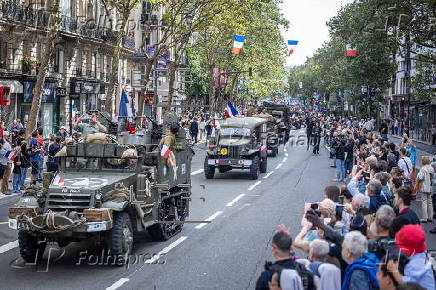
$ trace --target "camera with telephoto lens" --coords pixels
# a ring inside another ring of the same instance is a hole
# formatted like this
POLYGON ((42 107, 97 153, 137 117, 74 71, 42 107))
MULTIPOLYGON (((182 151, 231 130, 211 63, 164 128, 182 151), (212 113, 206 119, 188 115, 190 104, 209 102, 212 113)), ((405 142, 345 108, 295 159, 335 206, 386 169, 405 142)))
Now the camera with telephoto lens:
POLYGON ((321 211, 319 209, 319 205, 316 203, 312 203, 310 206, 311 209, 320 217, 321 217, 321 211))

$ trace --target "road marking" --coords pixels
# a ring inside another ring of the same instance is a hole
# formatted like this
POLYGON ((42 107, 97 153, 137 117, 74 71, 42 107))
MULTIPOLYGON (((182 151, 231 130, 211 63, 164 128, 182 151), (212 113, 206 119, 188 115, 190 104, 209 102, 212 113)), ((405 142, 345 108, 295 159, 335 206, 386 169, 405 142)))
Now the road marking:
POLYGON ((8 251, 17 247, 18 247, 18 240, 14 240, 16 241, 10 242, 2 246, 0 246, 0 254, 4 253, 8 251))
POLYGON ((275 169, 277 169, 281 168, 283 164, 281 163, 277 165, 275 169))
POLYGON ((204 169, 201 169, 197 170, 191 173, 191 175, 195 175, 200 174, 204 172, 204 169))
POLYGON ((288 158, 286 157, 285 157, 282 162, 282 163, 286 162, 288 158))
POLYGON ((226 205, 227 207, 231 207, 236 203, 243 197, 245 196, 245 194, 241 194, 238 196, 226 205))
MULTIPOLYGON (((284 148, 284 152, 288 152, 287 151, 287 148, 284 148)), ((288 153, 286 153, 286 154, 287 154, 288 153)))
POLYGON ((285 155, 287 158, 289 154, 287 153, 285 153, 285 155))
POLYGON ((0 222, 0 225, 8 224, 10 222, 0 222))
POLYGON ((121 278, 109 287, 106 288, 106 290, 113 290, 117 289, 130 280, 129 278, 121 278))
MULTIPOLYGON (((155 262, 161 257, 166 254, 178 245, 187 239, 187 236, 182 236, 177 240, 172 243, 168 246, 166 247, 157 254, 153 256, 154 257, 145 261, 144 260, 144 264, 151 264, 155 262)), ((106 288, 106 290, 115 290, 117 289, 130 280, 129 278, 121 278, 109 287, 106 288)), ((143 268, 143 266, 134 271, 133 273, 128 276, 131 277, 139 270, 143 268)))
POLYGON ((155 263, 158 259, 164 255, 168 254, 168 252, 187 239, 187 236, 183 236, 181 237, 162 250, 156 255, 155 254, 152 258, 145 261, 144 264, 151 264, 155 263))
POLYGON ((254 189, 254 188, 260 184, 261 184, 261 181, 257 181, 254 185, 250 186, 248 190, 250 191, 254 189))
POLYGON ((244 205, 239 208, 239 210, 241 210, 251 205, 250 203, 245 203, 244 205))
POLYGON ((265 179, 269 178, 269 176, 270 176, 275 172, 273 171, 269 172, 264 178, 265 179))
MULTIPOLYGON (((205 220, 205 221, 209 221, 209 222, 213 220, 221 214, 222 214, 222 211, 218 211, 215 213, 205 220)), ((207 225, 207 223, 203 223, 198 225, 194 228, 196 229, 200 229, 207 225)))

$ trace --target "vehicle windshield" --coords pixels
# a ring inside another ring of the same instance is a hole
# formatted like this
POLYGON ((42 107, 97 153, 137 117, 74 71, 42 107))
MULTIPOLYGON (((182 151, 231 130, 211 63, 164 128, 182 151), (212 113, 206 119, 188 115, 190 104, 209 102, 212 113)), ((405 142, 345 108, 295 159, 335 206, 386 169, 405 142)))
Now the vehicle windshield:
POLYGON ((220 132, 220 136, 223 137, 249 137, 251 133, 251 130, 246 128, 222 128, 220 132))

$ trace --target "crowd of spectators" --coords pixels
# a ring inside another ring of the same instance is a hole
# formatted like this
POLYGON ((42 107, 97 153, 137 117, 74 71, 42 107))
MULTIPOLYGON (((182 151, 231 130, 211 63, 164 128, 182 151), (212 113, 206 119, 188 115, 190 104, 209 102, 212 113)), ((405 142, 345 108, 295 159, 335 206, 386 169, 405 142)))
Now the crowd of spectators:
MULTIPOLYGON (((326 140, 325 144, 333 160, 332 167, 336 167, 336 177, 333 185, 326 186, 321 201, 306 204, 301 223, 301 231, 292 238, 290 230, 283 226, 279 226, 272 239, 272 253, 276 261, 265 265, 265 269, 257 281, 256 289, 289 289, 354 290, 435 289, 434 260, 427 252, 426 234, 436 233, 436 228, 426 233, 421 223, 431 223, 435 217, 434 204, 436 181, 436 163, 431 156, 421 156, 422 168, 416 168, 416 151, 412 141, 405 135, 401 143, 397 145, 388 141, 386 124, 382 124, 376 132, 373 120, 360 122, 352 119, 340 120, 319 115, 308 118, 307 127, 323 129, 326 140), (411 207, 414 200, 422 205, 420 215, 411 207)), ((311 128, 308 133, 308 138, 315 136, 311 128)), ((313 142, 315 147, 320 142, 313 142)))

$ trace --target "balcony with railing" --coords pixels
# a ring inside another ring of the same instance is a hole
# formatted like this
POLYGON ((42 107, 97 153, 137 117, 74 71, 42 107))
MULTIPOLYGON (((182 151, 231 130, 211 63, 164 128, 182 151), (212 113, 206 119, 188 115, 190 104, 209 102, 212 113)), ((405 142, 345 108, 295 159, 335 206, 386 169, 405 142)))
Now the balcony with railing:
MULTIPOLYGON (((0 13, 0 20, 5 20, 17 22, 40 29, 49 29, 52 19, 50 13, 44 10, 39 10, 27 7, 15 1, 10 1, 1 4, 0 13)), ((62 14, 60 17, 60 32, 69 33, 91 38, 96 39, 109 44, 114 45, 116 41, 116 33, 111 29, 103 27, 95 27, 91 26, 85 22, 79 22, 75 19, 62 14)), ((122 44, 126 49, 135 49, 135 39, 130 37, 124 37, 122 44)))

